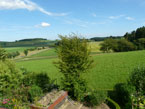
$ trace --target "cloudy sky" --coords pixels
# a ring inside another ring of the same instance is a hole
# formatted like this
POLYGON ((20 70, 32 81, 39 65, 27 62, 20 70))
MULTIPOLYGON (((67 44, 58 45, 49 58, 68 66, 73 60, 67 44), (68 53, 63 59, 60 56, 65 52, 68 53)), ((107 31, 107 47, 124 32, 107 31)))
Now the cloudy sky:
POLYGON ((99 36, 99 37, 103 36, 118 35, 124 35, 126 31, 127 33, 137 28, 145 25, 145 0, 0 0, 0 41, 12 41, 27 38, 45 38, 53 40, 58 38, 58 34, 66 35, 72 32, 79 34, 87 38, 99 36))

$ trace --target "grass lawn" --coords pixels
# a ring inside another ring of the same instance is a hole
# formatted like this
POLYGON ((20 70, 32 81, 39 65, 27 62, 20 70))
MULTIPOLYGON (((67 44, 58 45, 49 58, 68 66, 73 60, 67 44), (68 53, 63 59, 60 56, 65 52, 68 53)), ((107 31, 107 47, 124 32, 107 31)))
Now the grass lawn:
MULTIPOLYGON (((100 90, 112 90, 115 84, 125 82, 129 76, 129 75, 133 70, 135 67, 144 66, 145 66, 145 51, 136 51, 132 52, 114 53, 103 54, 93 55, 92 57, 94 60, 95 61, 93 67, 90 71, 89 73, 83 75, 86 79, 90 88, 100 90)), ((53 79, 57 79, 59 83, 61 75, 58 70, 53 63, 55 61, 57 61, 57 58, 54 59, 46 59, 36 60, 32 60, 17 62, 16 64, 18 68, 22 67, 26 68, 31 71, 40 72, 47 72, 49 76, 53 79)))

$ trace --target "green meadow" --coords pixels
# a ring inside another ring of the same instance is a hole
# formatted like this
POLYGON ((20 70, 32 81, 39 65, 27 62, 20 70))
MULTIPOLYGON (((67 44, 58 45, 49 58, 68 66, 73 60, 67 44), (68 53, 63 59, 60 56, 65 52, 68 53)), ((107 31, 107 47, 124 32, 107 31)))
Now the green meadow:
POLYGON ((15 51, 22 52, 26 49, 33 48, 35 47, 7 47, 9 48, 4 48, 8 53, 13 52, 17 52, 15 51))
MULTIPOLYGON (((100 90, 112 90, 115 84, 120 83, 126 82, 129 75, 133 70, 136 67, 145 66, 145 51, 134 51, 132 52, 113 53, 100 54, 92 55, 93 60, 94 58, 94 63, 92 69, 87 73, 82 76, 87 80, 89 88, 100 90)), ((61 74, 56 67, 57 66, 53 63, 57 61, 57 58, 53 58, 53 59, 48 58, 42 59, 37 58, 34 60, 29 60, 17 62, 16 65, 19 68, 26 68, 30 71, 38 72, 47 72, 49 76, 53 79, 56 79, 58 84, 59 84, 62 76, 61 74)), ((46 56, 56 56, 54 49, 50 49, 52 50, 45 51, 35 55, 33 55, 33 57, 46 56)))
POLYGON ((49 49, 45 51, 32 55, 31 57, 38 57, 51 56, 57 56, 57 53, 56 53, 54 48, 50 48, 52 49, 49 49))
MULTIPOLYGON (((52 49, 49 49, 45 51, 32 55, 31 57, 39 57, 52 56, 57 56, 57 53, 56 53, 54 48, 50 48, 52 49)), ((101 41, 99 42, 89 42, 88 46, 89 44, 88 48, 89 46, 89 49, 91 49, 91 52, 94 53, 101 53, 100 49, 100 45, 101 41)))

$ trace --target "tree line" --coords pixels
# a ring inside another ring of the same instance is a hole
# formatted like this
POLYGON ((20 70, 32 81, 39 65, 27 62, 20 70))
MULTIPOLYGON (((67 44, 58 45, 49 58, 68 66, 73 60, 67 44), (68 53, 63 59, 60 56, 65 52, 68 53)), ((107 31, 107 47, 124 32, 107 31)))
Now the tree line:
POLYGON ((127 32, 122 38, 118 39, 114 39, 110 37, 110 38, 105 39, 103 43, 100 44, 101 46, 100 50, 104 52, 120 52, 131 51, 140 50, 144 50, 145 48, 145 28, 143 25, 143 27, 136 29, 138 30, 133 31, 130 33, 127 32))

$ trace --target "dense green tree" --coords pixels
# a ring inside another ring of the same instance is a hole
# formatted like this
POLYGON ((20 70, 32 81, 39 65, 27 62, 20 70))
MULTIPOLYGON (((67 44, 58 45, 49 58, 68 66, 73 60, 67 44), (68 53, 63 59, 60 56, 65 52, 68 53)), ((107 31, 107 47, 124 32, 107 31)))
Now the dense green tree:
POLYGON ((130 51, 136 50, 136 48, 134 44, 124 39, 120 39, 122 40, 118 40, 117 43, 117 47, 112 49, 114 50, 113 51, 117 52, 121 52, 130 51))
POLYGON ((60 71, 64 76, 63 80, 62 78, 62 83, 63 89, 68 91, 71 97, 72 97, 75 99, 80 101, 81 100, 84 98, 84 94, 86 91, 86 83, 84 79, 82 78, 82 74, 88 71, 89 68, 91 67, 93 60, 90 59, 90 52, 88 49, 88 44, 86 40, 84 39, 80 39, 76 34, 72 34, 68 36, 59 36, 61 40, 59 42, 59 47, 58 45, 56 52, 57 50, 59 60, 58 63, 58 67, 60 71))
POLYGON ((117 47, 117 41, 115 39, 109 38, 110 39, 106 39, 103 43, 100 44, 101 46, 100 50, 104 52, 110 52, 117 47))
POLYGON ((125 39, 127 39, 129 41, 134 42, 132 41, 137 40, 141 38, 145 38, 145 27, 144 26, 140 28, 137 29, 137 30, 130 32, 132 33, 127 33, 124 35, 125 39))
POLYGON ((145 27, 140 27, 142 28, 139 28, 136 30, 135 37, 136 40, 140 38, 145 38, 145 27))

